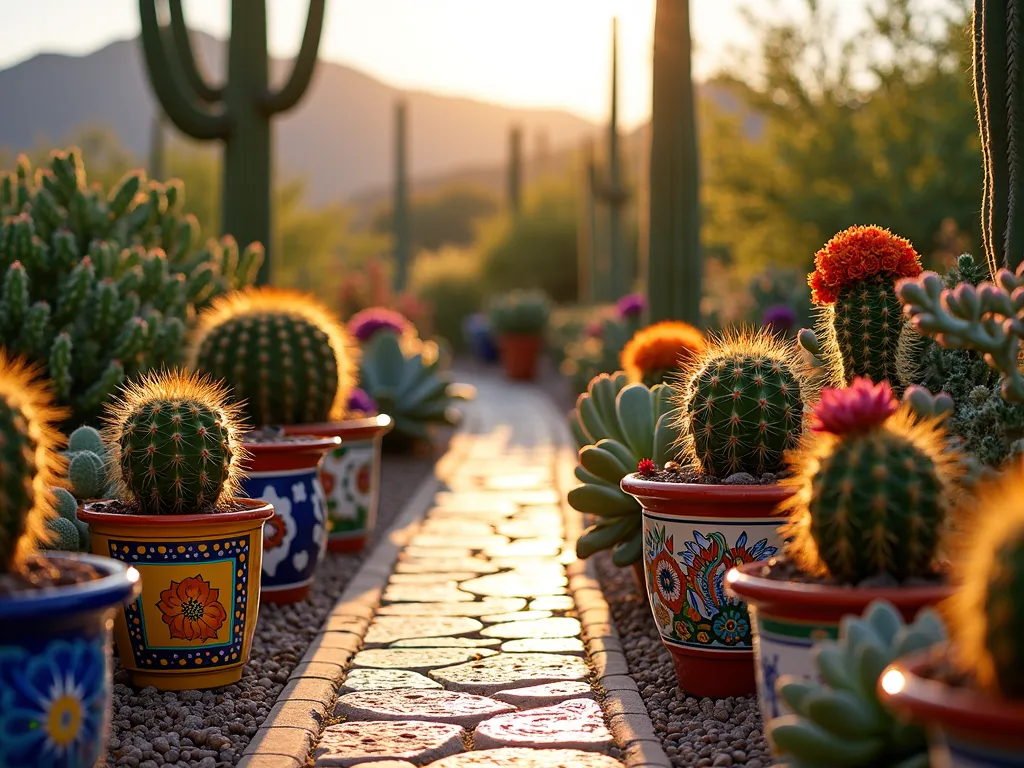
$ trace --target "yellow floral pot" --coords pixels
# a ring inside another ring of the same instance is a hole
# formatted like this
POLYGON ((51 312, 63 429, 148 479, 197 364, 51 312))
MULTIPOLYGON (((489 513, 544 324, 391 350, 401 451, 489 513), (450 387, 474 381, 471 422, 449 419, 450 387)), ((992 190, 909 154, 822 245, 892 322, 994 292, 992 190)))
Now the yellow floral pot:
POLYGON ((92 552, 126 562, 141 573, 142 591, 138 598, 116 613, 114 635, 120 661, 137 687, 152 686, 162 690, 210 689, 238 682, 249 656, 258 613, 261 578, 263 525, 274 513, 271 505, 258 500, 239 498, 232 500, 239 510, 215 514, 150 516, 121 514, 105 510, 105 502, 86 503, 77 514, 90 528, 92 552))

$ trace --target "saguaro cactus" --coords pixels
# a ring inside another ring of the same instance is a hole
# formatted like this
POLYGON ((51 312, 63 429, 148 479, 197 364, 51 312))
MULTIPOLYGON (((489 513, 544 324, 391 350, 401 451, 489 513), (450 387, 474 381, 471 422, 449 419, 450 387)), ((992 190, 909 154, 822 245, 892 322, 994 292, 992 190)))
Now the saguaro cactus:
POLYGON ((403 100, 395 105, 395 149, 393 217, 394 254, 395 268, 394 289, 398 293, 406 288, 411 259, 411 231, 407 175, 407 105, 403 100))
POLYGON ((518 215, 521 209, 522 197, 522 128, 515 126, 510 130, 509 141, 509 159, 507 185, 508 204, 511 212, 514 216, 518 215))
POLYGON ((139 0, 142 45, 151 85, 167 116, 182 132, 197 139, 224 142, 224 175, 222 187, 222 230, 234 236, 243 247, 258 241, 268 250, 257 279, 261 284, 269 282, 272 244, 272 116, 294 108, 308 88, 315 67, 323 23, 325 0, 311 0, 302 43, 290 76, 279 90, 270 89, 267 44, 267 13, 265 0, 237 0, 231 4, 231 34, 228 50, 228 78, 222 87, 209 86, 194 56, 180 0, 139 0), (170 24, 166 29, 159 21, 157 2, 166 4, 170 24))
POLYGON ((651 323, 668 319, 683 320, 700 327, 701 278, 702 274, 699 196, 699 161, 696 128, 694 87, 692 79, 689 0, 657 0, 654 48, 648 251, 646 279, 651 323))

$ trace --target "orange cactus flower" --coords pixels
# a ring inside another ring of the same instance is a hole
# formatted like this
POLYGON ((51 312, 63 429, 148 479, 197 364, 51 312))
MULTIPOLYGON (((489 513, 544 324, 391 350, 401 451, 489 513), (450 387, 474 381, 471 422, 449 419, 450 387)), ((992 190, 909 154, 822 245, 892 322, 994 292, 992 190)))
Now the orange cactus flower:
POLYGON ((621 366, 632 382, 643 382, 653 374, 660 375, 663 371, 679 370, 685 362, 704 350, 706 345, 704 337, 698 329, 684 322, 678 321, 664 321, 639 330, 626 345, 621 354, 621 366))
POLYGON ((217 638, 219 629, 227 618, 226 611, 218 600, 219 590, 210 588, 210 584, 198 575, 184 579, 180 582, 171 581, 170 587, 160 593, 160 600, 157 606, 162 614, 162 619, 169 627, 170 637, 179 639, 204 641, 217 638))
POLYGON ((887 229, 873 226, 855 226, 837 234, 815 254, 815 270, 808 275, 808 283, 812 289, 812 301, 820 305, 833 304, 843 290, 863 281, 879 276, 896 280, 901 278, 918 276, 923 270, 919 255, 909 241, 892 233, 887 229))

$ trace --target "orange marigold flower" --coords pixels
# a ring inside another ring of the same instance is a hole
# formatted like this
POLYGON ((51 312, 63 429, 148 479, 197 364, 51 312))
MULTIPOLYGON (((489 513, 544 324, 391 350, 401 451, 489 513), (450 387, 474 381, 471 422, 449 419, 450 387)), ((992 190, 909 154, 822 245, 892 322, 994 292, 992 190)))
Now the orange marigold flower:
POLYGON ((205 641, 209 639, 217 639, 219 629, 224 623, 227 617, 226 611, 218 600, 219 590, 210 588, 210 583, 197 576, 185 578, 180 582, 171 581, 170 587, 160 593, 160 600, 157 606, 162 615, 162 620, 168 625, 171 638, 205 641))
POLYGON ((703 335, 698 329, 684 322, 678 321, 663 321, 637 331, 622 351, 620 363, 632 382, 642 382, 646 376, 662 371, 679 369, 684 361, 703 351, 706 345, 703 335))
POLYGON ((812 291, 812 300, 817 304, 833 304, 842 291, 859 282, 878 276, 890 278, 894 281, 901 278, 917 276, 923 271, 919 255, 909 241, 879 226, 855 226, 835 235, 815 256, 815 269, 807 278, 812 291))

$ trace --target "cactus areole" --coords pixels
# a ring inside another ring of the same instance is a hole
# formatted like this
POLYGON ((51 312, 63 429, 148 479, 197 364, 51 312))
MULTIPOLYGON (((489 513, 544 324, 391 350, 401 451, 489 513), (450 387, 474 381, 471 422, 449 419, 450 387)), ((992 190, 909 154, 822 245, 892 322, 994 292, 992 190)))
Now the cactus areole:
POLYGON ((261 284, 269 283, 272 246, 272 117, 293 108, 308 89, 315 67, 323 23, 325 0, 311 0, 301 46, 291 73, 281 88, 274 90, 270 88, 266 1, 231 3, 231 33, 228 45, 227 79, 222 87, 208 85, 192 50, 180 0, 167 0, 169 29, 160 24, 157 0, 139 0, 142 46, 151 85, 167 116, 182 132, 196 139, 224 142, 224 176, 222 186, 222 225, 224 232, 232 234, 243 247, 255 242, 263 243, 268 253, 257 278, 261 284))

